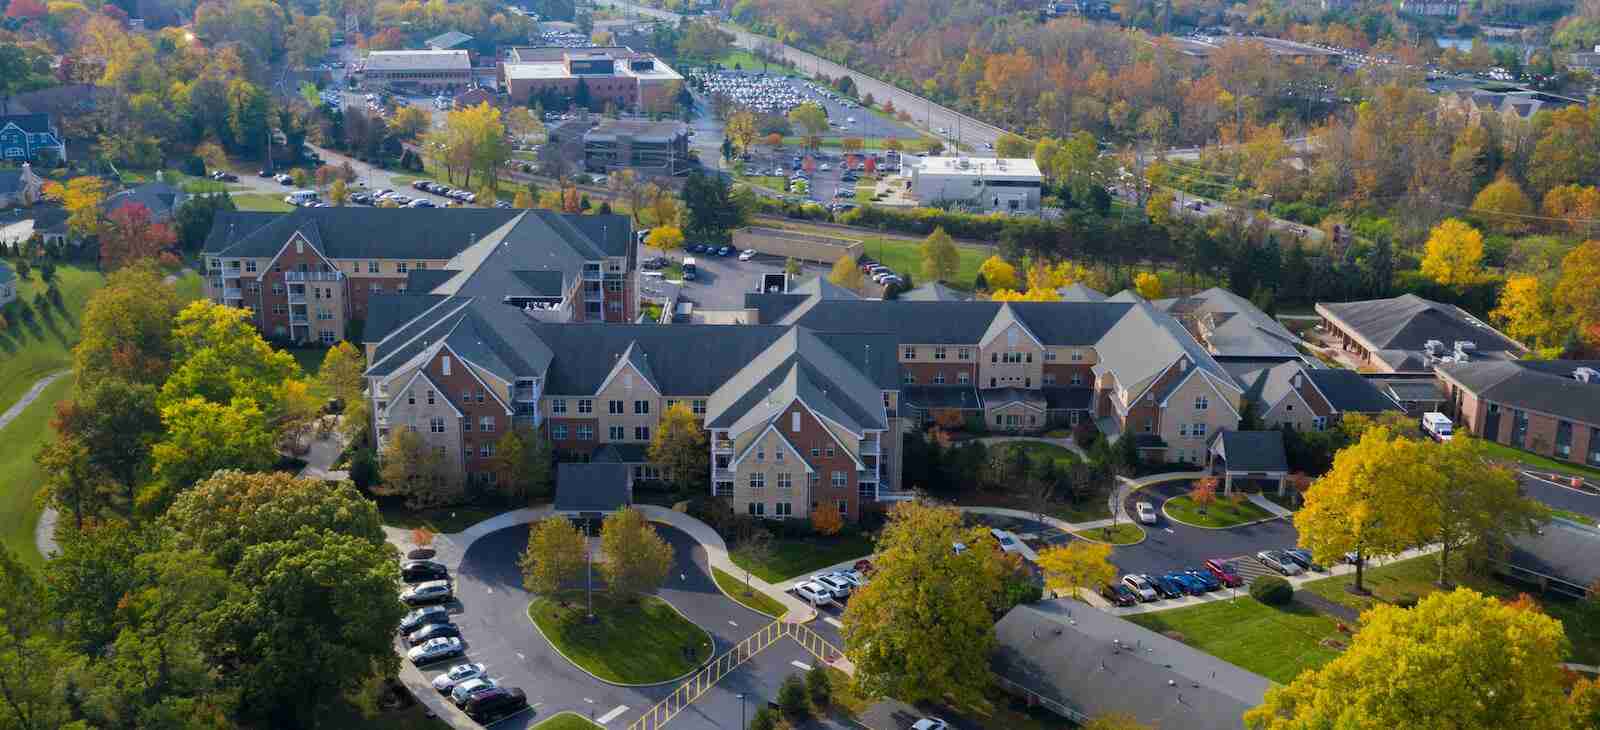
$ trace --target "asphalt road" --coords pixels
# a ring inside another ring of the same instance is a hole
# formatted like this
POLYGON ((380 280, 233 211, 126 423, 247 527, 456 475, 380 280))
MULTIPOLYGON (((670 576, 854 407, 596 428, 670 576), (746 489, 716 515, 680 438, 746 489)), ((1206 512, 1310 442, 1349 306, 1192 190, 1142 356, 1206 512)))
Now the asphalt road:
MULTIPOLYGON (((929 130, 946 129, 946 139, 977 149, 994 144, 1004 130, 949 109, 890 84, 767 37, 747 32, 731 24, 724 23, 721 28, 735 36, 735 44, 743 49, 771 49, 804 72, 813 75, 824 74, 831 78, 850 76, 861 94, 870 94, 878 101, 892 101, 896 108, 908 112, 914 121, 929 130)), ((598 4, 612 6, 641 15, 676 21, 683 17, 677 14, 614 0, 596 0, 598 4)))
MULTIPOLYGON (((694 303, 697 309, 716 311, 744 309, 744 294, 755 291, 757 283, 763 274, 782 272, 785 260, 777 256, 759 255, 751 261, 739 261, 737 255, 725 257, 679 251, 668 257, 680 261, 686 257, 695 258, 698 270, 696 281, 685 282, 680 291, 680 300, 694 303)), ((830 268, 814 263, 802 263, 802 279, 827 274, 830 268)), ((661 251, 641 244, 638 255, 640 261, 662 255, 661 251)))
POLYGON ((1584 492, 1541 478, 1519 475, 1519 481, 1525 494, 1552 508, 1565 510, 1586 515, 1600 522, 1600 495, 1584 492))

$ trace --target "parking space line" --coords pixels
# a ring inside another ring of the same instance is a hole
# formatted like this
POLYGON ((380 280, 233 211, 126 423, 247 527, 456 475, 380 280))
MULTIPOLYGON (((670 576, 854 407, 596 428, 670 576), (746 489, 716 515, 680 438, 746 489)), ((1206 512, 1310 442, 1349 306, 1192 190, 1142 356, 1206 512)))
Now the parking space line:
POLYGON ((814 668, 812 666, 806 663, 796 660, 794 660, 789 663, 803 671, 810 671, 814 668))
POLYGON ((624 713, 629 709, 626 705, 620 705, 596 719, 596 723, 603 725, 608 723, 624 713))
POLYGON ((842 622, 830 616, 824 618, 824 622, 837 628, 842 629, 842 622))

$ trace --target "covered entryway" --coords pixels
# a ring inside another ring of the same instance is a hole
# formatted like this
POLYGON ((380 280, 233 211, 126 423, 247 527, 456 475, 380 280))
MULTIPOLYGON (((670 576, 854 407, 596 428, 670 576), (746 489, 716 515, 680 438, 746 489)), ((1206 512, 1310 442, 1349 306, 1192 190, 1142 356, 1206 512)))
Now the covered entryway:
POLYGON ((1278 495, 1282 496, 1286 490, 1288 470, 1282 432, 1275 430, 1259 431, 1223 431, 1214 439, 1208 451, 1208 467, 1212 472, 1224 476, 1224 494, 1230 494, 1235 479, 1276 483, 1278 495))
POLYGON ((625 463, 558 463, 554 512, 575 519, 598 519, 629 506, 632 502, 632 486, 631 469, 625 463))

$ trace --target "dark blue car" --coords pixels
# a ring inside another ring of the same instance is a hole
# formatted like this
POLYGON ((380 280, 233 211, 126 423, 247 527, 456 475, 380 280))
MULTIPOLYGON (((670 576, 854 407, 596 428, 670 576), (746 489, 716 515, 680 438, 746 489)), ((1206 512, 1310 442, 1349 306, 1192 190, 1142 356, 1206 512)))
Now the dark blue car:
POLYGON ((1186 574, 1202 583, 1204 590, 1209 591, 1219 590, 1222 586, 1221 581, 1207 571, 1193 569, 1185 570, 1186 574))
POLYGON ((1184 593, 1191 595, 1201 595, 1205 592, 1204 585, 1184 572, 1176 571, 1163 576, 1165 579, 1179 586, 1184 593))
POLYGON ((1183 596, 1186 592, 1182 586, 1165 576, 1148 574, 1145 577, 1161 598, 1178 598, 1183 596))

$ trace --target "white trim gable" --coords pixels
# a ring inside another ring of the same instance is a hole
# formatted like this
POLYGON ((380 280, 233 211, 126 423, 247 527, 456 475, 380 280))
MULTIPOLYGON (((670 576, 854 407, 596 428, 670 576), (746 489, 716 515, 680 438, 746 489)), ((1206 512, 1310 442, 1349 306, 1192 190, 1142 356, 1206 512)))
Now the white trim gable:
MULTIPOLYGON (((422 329, 397 347, 395 351, 370 364, 368 368, 369 372, 405 349, 414 341, 435 330, 437 325, 422 329)), ((435 309, 452 300, 445 299, 395 330, 398 332, 418 320, 431 314, 435 309)), ((453 310, 442 315, 441 319, 453 316, 471 304, 471 299, 459 300, 459 305, 453 310)), ((388 341, 387 337, 378 343, 378 347, 388 341)), ((407 363, 414 361, 418 356, 414 356, 407 363)), ((423 355, 427 355, 430 351, 424 350, 423 355)))
POLYGON ((1201 374, 1203 381, 1207 383, 1229 409, 1236 419, 1240 417, 1238 411, 1224 392, 1218 387, 1215 379, 1199 368, 1191 368, 1189 373, 1172 386, 1168 394, 1158 405, 1165 410, 1173 394, 1180 390, 1197 372, 1201 374))
MULTIPOLYGON (((1001 310, 997 310, 995 317, 999 318, 1003 311, 1011 320, 1010 325, 1019 328, 1037 346, 1042 349, 1047 348, 1042 342, 1022 321, 1010 308, 1008 303, 1004 303, 1001 310)), ((1002 329, 991 336, 980 339, 977 347, 981 348, 986 347, 1006 329, 1002 329)))
MULTIPOLYGON (((507 416, 513 415, 513 411, 498 395, 493 388, 476 373, 478 369, 476 365, 465 368, 468 372, 502 408, 507 416)), ((442 350, 448 350, 453 357, 465 364, 470 364, 450 347, 447 342, 442 341, 432 349, 433 355, 429 357, 428 362, 442 350)), ((422 369, 426 370, 426 364, 422 369)))
POLYGON ((1290 398, 1291 394, 1313 417, 1317 417, 1314 411, 1304 397, 1299 393, 1297 389, 1291 387, 1285 395, 1277 401, 1271 404, 1261 412, 1261 417, 1265 418, 1266 414, 1276 410, 1277 406, 1282 404, 1290 398))
POLYGON ((328 265, 334 271, 340 270, 336 263, 330 260, 313 244, 304 235, 299 229, 295 229, 288 239, 279 250, 267 263, 261 273, 263 274, 267 271, 272 271, 273 267, 290 245, 295 243, 297 238, 305 246, 311 249, 321 261, 328 265))
POLYGON ((618 374, 625 368, 632 371, 633 376, 650 387, 653 392, 659 397, 664 397, 649 378, 645 378, 631 362, 623 359, 619 356, 617 364, 598 387, 593 395, 597 396, 605 391, 618 374))
POLYGON ((804 466, 807 473, 816 473, 815 469, 807 460, 804 453, 791 442, 783 433, 776 420, 768 422, 767 426, 751 440, 742 453, 729 463, 728 470, 736 471, 739 465, 759 443, 766 435, 768 431, 775 432, 782 441, 796 456, 798 461, 804 466))
POLYGON ((427 376, 422 368, 418 368, 413 373, 412 377, 407 380, 405 385, 389 396, 385 396, 388 400, 388 405, 381 414, 384 418, 388 418, 390 412, 398 402, 398 395, 409 390, 419 377, 428 385, 432 386, 439 396, 438 400, 448 404, 457 417, 465 417, 465 414, 454 405, 446 391, 427 376))

